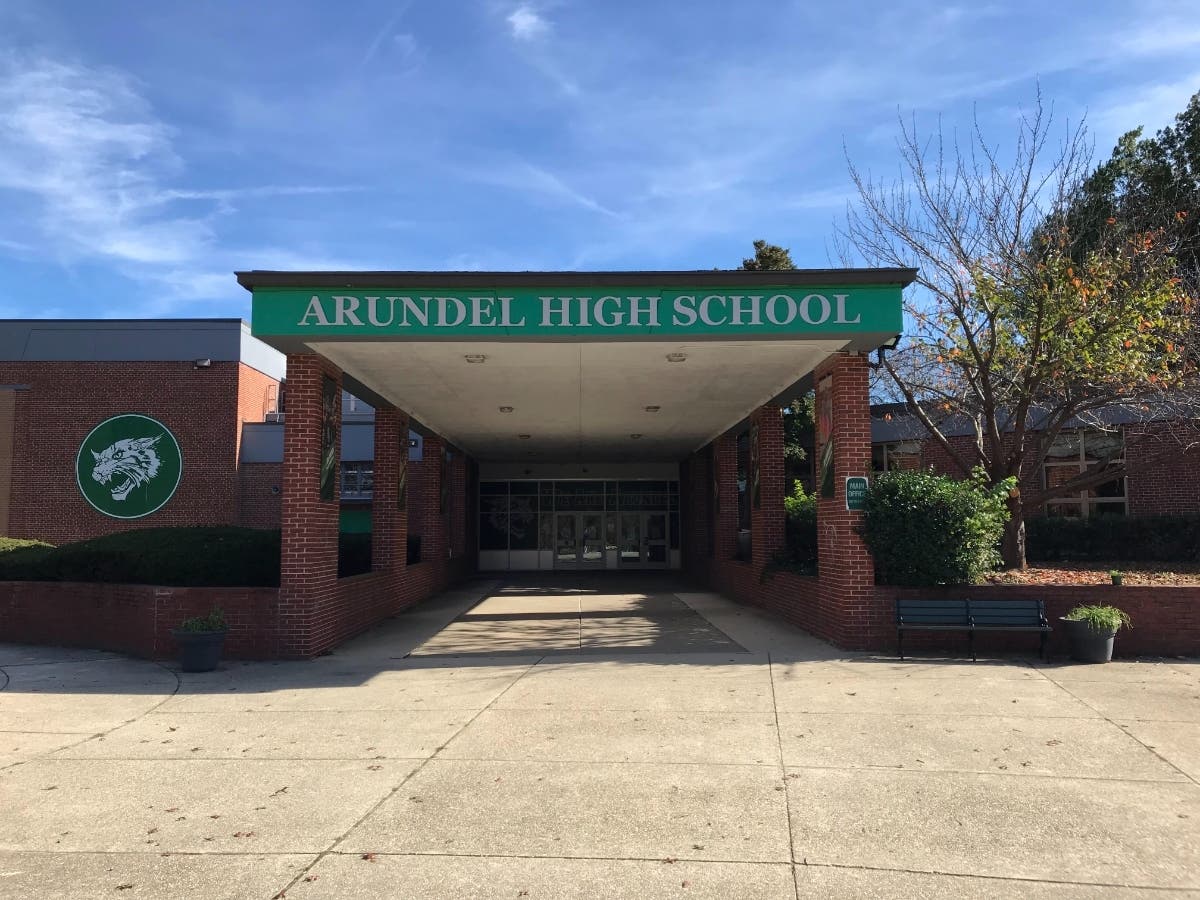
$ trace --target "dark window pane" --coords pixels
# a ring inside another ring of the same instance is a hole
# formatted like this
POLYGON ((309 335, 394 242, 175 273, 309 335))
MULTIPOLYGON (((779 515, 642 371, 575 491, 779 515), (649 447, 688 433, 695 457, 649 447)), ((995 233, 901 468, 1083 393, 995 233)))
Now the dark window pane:
POLYGON ((536 495, 538 491, 538 487, 537 482, 514 481, 510 483, 510 493, 514 495, 536 495))
POLYGON ((680 547, 679 522, 679 514, 676 512, 672 512, 669 517, 670 521, 670 548, 677 551, 680 547))
POLYGON ((536 497, 522 496, 513 496, 511 500, 509 523, 510 549, 518 550, 535 550, 538 546, 538 536, 537 527, 538 517, 536 511, 536 497))
POLYGON ((508 508, 508 498, 505 496, 489 496, 485 495, 480 497, 480 509, 481 515, 496 514, 506 513, 508 508))
POLYGON ((1125 478, 1118 478, 1091 488, 1088 492, 1088 497, 1107 498, 1125 498, 1125 478))
POLYGON ((1092 505, 1090 511, 1090 515, 1095 516, 1124 516, 1126 513, 1126 506, 1124 502, 1099 502, 1092 505))
POLYGON ((479 539, 479 550, 508 550, 508 516, 503 512, 480 516, 479 539))
POLYGON ((481 482, 479 488, 480 494, 487 495, 506 495, 508 492, 508 482, 481 482))

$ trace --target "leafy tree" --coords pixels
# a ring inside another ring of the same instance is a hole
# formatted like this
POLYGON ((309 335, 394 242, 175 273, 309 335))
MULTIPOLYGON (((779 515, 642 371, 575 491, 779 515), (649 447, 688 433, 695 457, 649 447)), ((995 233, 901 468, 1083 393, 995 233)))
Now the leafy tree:
POLYGON ((1127 236, 1161 229, 1165 243, 1177 262, 1180 276, 1193 288, 1200 283, 1200 92, 1194 94, 1186 108, 1176 116, 1175 123, 1158 131, 1154 137, 1144 138, 1141 126, 1122 135, 1110 156, 1087 177, 1065 212, 1062 223, 1080 236, 1079 246, 1090 249, 1103 245, 1114 230, 1127 236))
MULTIPOLYGON (((794 399, 784 410, 784 445, 785 477, 789 485, 808 484, 811 488, 811 461, 815 438, 814 402, 811 393, 806 397, 794 399)), ((792 261, 789 250, 760 239, 753 242, 754 258, 743 258, 742 269, 753 271, 776 270, 793 270, 797 268, 792 261)))
POLYGON ((1087 424, 1111 429, 1105 413, 1117 407, 1146 420, 1196 394, 1196 371, 1184 354, 1196 307, 1177 276, 1168 235, 1162 228, 1124 226, 1107 218, 1090 233, 1068 214, 1091 173, 1089 145, 1082 126, 1070 131, 1056 151, 1050 144, 1051 118, 1039 99, 1033 111, 1021 120, 1014 148, 1004 157, 976 126, 965 145, 938 133, 927 143, 912 125, 901 124, 899 182, 882 182, 849 166, 859 195, 838 235, 844 256, 874 265, 919 267, 915 288, 906 297, 907 328, 904 341, 896 352, 879 351, 876 364, 964 476, 981 464, 992 487, 1011 482, 1002 556, 1009 567, 1025 567, 1024 516, 1049 498, 1079 491, 1124 475, 1126 462, 1114 456, 1095 463, 1078 477, 1029 498, 1011 481, 1041 465, 1061 430, 1087 424), (974 435, 969 450, 949 438, 964 428, 974 435))
POLYGON ((780 246, 769 244, 764 240, 755 240, 753 243, 755 254, 753 258, 743 258, 742 269, 755 271, 764 270, 793 270, 797 268, 792 261, 789 250, 780 246))

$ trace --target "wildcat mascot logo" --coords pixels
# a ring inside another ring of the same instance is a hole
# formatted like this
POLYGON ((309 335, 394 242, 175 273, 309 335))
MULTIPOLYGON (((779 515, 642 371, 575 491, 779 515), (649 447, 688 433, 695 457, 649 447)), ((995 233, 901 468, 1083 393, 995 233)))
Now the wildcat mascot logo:
POLYGON ((100 453, 91 451, 96 461, 91 476, 99 483, 108 485, 116 478, 123 479, 110 489, 112 498, 117 501, 125 501, 134 486, 147 483, 157 476, 162 464, 153 447, 161 440, 160 436, 118 440, 100 453))
POLYGON ((111 418, 96 426, 81 445, 77 457, 77 481, 81 491, 92 506, 106 515, 117 518, 141 518, 161 508, 173 495, 181 479, 182 461, 178 444, 170 430, 155 420, 145 416, 131 414, 111 418))

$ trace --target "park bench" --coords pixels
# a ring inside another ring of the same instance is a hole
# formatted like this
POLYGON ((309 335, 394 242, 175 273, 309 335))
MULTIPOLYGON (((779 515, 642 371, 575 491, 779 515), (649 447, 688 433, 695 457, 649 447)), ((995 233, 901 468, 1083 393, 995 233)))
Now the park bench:
POLYGON ((900 658, 904 659, 902 640, 905 631, 967 631, 972 659, 977 660, 974 639, 976 632, 1037 632, 1041 634, 1040 655, 1045 659, 1046 639, 1051 629, 1046 619, 1043 601, 1034 599, 1008 600, 975 600, 965 599, 896 599, 897 647, 900 658))

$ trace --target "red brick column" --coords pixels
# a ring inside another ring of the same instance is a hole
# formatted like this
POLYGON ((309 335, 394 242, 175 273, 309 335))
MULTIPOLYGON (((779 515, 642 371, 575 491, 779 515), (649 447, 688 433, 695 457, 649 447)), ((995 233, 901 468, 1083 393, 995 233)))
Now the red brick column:
POLYGON ((781 409, 775 405, 765 405, 755 413, 754 420, 758 427, 759 502, 757 506, 751 501, 752 525, 752 554, 754 567, 760 571, 784 545, 785 514, 783 505, 785 483, 783 426, 781 409))
POLYGON ((838 644, 849 647, 866 647, 875 602, 873 560, 857 531, 862 521, 862 513, 846 511, 845 480, 847 476, 870 476, 871 453, 869 399, 869 371, 866 357, 857 354, 841 353, 831 357, 818 367, 814 375, 817 392, 817 414, 820 419, 823 391, 830 390, 832 400, 832 430, 835 494, 833 498, 821 498, 820 465, 823 449, 818 425, 817 467, 819 574, 825 606, 834 621, 830 630, 838 644))
POLYGON ((443 511, 441 504, 443 461, 445 442, 439 435, 427 435, 424 440, 423 456, 426 478, 426 500, 422 509, 422 560, 432 562, 440 569, 444 567, 448 556, 447 533, 446 525, 450 510, 443 511))
POLYGON ((336 367, 316 355, 289 354, 287 360, 287 387, 281 489, 282 531, 279 612, 279 655, 286 657, 307 657, 316 651, 317 629, 323 606, 335 600, 337 583, 340 483, 335 479, 334 498, 328 502, 320 500, 320 469, 323 378, 327 375, 335 380, 339 394, 335 409, 338 451, 340 459, 341 406, 340 402, 341 374, 336 367))
POLYGON ((408 416, 393 407, 377 407, 375 412, 374 435, 374 484, 372 506, 372 569, 376 571, 403 570, 407 560, 407 510, 398 509, 399 476, 401 460, 407 458, 408 416))
POLYGON ((714 557, 721 562, 732 560, 737 552, 738 520, 737 459, 736 435, 727 432, 715 441, 718 473, 718 487, 717 508, 714 515, 714 557))
POLYGON ((452 456, 448 468, 450 487, 447 528, 448 532, 447 540, 451 558, 460 563, 467 553, 466 539, 467 535, 467 457, 461 450, 451 447, 452 456))

